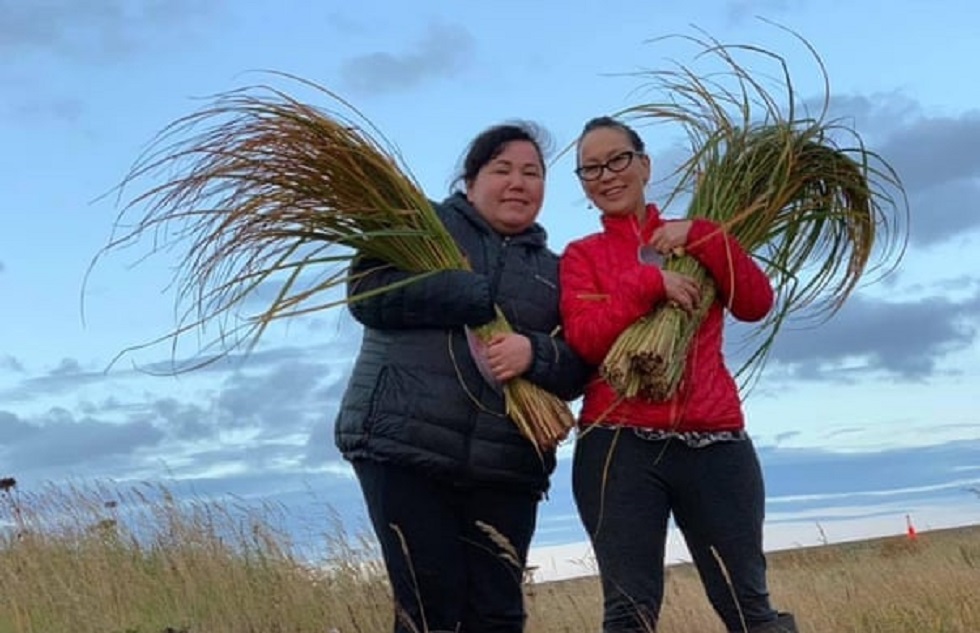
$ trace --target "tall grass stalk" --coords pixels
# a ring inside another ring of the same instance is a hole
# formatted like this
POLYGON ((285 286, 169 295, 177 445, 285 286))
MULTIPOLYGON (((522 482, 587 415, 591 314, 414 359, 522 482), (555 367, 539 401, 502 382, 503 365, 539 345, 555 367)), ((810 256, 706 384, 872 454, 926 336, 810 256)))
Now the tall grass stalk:
MULTIPOLYGON (((238 347, 252 350, 270 323, 364 299, 368 294, 339 298, 333 290, 350 281, 347 264, 357 255, 380 260, 391 266, 415 274, 406 284, 443 269, 468 269, 470 265, 393 146, 358 110, 325 88, 288 76, 340 110, 334 112, 307 104, 270 85, 251 86, 216 95, 209 105, 168 125, 133 166, 121 189, 148 178, 154 183, 123 205, 114 234, 102 253, 128 247, 144 239, 152 243, 152 252, 177 250, 181 260, 174 277, 178 321, 172 332, 149 344, 177 340, 193 331, 210 338, 202 351, 218 352, 183 370, 195 369, 238 347), (263 305, 262 309, 245 312, 246 306, 263 305)), ((504 385, 506 412, 535 447, 553 447, 575 423, 564 401, 519 377, 504 385)), ((482 340, 512 330, 499 309, 496 320, 475 330, 482 340)))
MULTIPOLYGON (((755 46, 722 44, 711 38, 688 37, 700 50, 699 59, 719 64, 721 71, 698 73, 686 65, 643 74, 651 89, 662 94, 664 100, 632 106, 618 114, 627 119, 679 125, 689 140, 691 157, 678 168, 678 183, 667 200, 691 194, 687 217, 713 220, 722 235, 731 236, 762 264, 776 289, 777 306, 759 327, 757 341, 746 363, 736 373, 750 378, 764 363, 773 340, 788 315, 805 312, 809 318, 831 318, 870 269, 889 270, 904 252, 907 205, 899 177, 885 160, 866 147, 859 133, 842 121, 829 119, 830 90, 826 70, 817 52, 804 41, 819 66, 825 89, 822 108, 815 116, 801 110, 786 60, 776 53, 755 46), (775 63, 780 72, 776 90, 767 88, 749 66, 751 61, 775 63)), ((681 252, 669 255, 663 269, 693 276, 701 289, 701 302, 690 315, 674 305, 662 304, 622 334, 608 354, 600 371, 622 396, 668 400, 675 394, 683 375, 688 350, 699 325, 715 300, 731 301, 733 297, 719 297, 707 271, 689 254, 681 252)))
POLYGON ((390 621, 390 593, 372 541, 359 541, 343 533, 329 533, 328 517, 322 517, 324 537, 317 543, 327 554, 319 567, 300 556, 283 524, 283 509, 270 505, 257 507, 231 501, 180 500, 162 486, 147 484, 124 489, 113 486, 49 486, 35 493, 0 493, 0 530, 0 633, 64 631, 102 633, 160 633, 164 631, 235 631, 239 632, 326 631, 328 624, 346 630, 383 630, 390 621))

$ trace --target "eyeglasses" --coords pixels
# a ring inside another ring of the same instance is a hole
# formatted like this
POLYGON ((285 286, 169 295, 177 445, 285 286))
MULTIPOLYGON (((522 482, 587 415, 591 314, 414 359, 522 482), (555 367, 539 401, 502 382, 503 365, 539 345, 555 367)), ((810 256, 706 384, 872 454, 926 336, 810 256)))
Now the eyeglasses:
POLYGON ((613 173, 618 173, 627 169, 631 164, 634 158, 638 156, 643 156, 642 152, 631 150, 627 150, 612 157, 604 163, 592 164, 577 167, 575 170, 576 175, 583 181, 594 181, 600 179, 606 169, 613 173))

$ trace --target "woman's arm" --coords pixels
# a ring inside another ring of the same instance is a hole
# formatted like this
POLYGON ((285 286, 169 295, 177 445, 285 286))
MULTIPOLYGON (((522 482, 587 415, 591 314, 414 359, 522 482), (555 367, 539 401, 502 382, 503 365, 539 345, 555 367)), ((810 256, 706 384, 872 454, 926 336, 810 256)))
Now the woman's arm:
POLYGON ((522 377, 550 392, 562 399, 568 401, 576 399, 582 394, 584 386, 592 371, 592 367, 573 351, 563 337, 539 332, 522 333, 531 341, 532 358, 530 366, 522 377))
POLYGON ((716 285, 720 300, 729 310, 734 317, 743 321, 758 321, 765 317, 773 307, 774 295, 770 280, 760 266, 747 254, 736 240, 715 223, 702 219, 694 219, 687 237, 686 252, 694 257, 708 270, 716 285))
POLYGON ((447 328, 481 325, 492 321, 495 315, 489 282, 484 275, 464 270, 444 270, 431 273, 415 274, 399 270, 379 260, 357 257, 352 264, 347 289, 350 310, 355 319, 365 326, 377 329, 447 328))

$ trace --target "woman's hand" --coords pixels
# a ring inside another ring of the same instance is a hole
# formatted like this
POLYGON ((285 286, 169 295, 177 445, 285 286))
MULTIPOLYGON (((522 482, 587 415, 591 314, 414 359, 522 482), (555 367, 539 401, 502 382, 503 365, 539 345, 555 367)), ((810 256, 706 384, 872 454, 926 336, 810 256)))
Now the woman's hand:
POLYGON ((682 220, 680 221, 671 221, 667 222, 653 233, 649 243, 659 252, 663 255, 667 255, 685 247, 692 224, 692 220, 682 220))
POLYGON ((486 349, 487 363, 493 376, 500 382, 505 382, 522 374, 530 368, 533 358, 533 353, 530 339, 522 335, 511 333, 495 335, 487 344, 486 349))
POLYGON ((700 302, 700 291, 698 285, 691 277, 671 271, 661 270, 665 292, 669 302, 679 307, 689 314, 694 312, 700 302))

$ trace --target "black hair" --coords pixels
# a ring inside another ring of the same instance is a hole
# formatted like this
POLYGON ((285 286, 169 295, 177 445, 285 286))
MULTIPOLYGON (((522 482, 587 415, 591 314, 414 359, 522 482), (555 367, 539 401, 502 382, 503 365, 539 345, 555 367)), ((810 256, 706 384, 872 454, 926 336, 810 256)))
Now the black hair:
POLYGON ((624 133, 627 137, 633 149, 638 152, 645 153, 645 145, 642 139, 636 131, 628 125, 610 116, 600 116, 591 119, 585 124, 581 133, 578 138, 576 145, 580 148, 583 138, 590 132, 602 128, 610 128, 618 130, 624 133))
POLYGON ((514 141, 526 141, 533 144, 538 154, 543 174, 546 172, 545 155, 551 151, 551 139, 546 130, 537 124, 527 121, 513 121, 488 128, 475 137, 470 143, 463 157, 457 176, 453 182, 454 186, 471 184, 480 170, 503 152, 507 144, 514 141))

